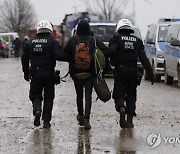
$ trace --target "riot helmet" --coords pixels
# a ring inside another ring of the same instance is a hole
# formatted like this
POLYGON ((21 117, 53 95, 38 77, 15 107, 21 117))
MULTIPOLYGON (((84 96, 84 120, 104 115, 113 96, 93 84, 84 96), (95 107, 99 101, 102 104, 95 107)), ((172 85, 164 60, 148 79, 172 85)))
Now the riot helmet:
POLYGON ((51 34, 53 30, 53 26, 52 23, 46 20, 43 20, 39 22, 37 26, 37 34, 42 33, 50 33, 51 34))
POLYGON ((134 30, 132 28, 132 24, 130 20, 128 19, 123 19, 119 20, 119 22, 117 24, 116 31, 118 32, 122 30, 128 30, 132 32, 133 34, 134 30))
POLYGON ((28 36, 24 36, 24 39, 29 40, 29 37, 28 36))

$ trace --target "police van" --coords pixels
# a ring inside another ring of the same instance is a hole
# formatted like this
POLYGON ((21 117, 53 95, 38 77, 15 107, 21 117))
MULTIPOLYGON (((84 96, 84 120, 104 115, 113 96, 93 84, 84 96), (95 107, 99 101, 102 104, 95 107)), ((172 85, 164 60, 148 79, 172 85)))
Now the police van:
MULTIPOLYGON (((160 20, 158 24, 152 24, 148 25, 148 27, 145 40, 145 51, 148 58, 152 66, 154 74, 155 74, 155 79, 157 82, 161 80, 161 76, 164 76, 164 58, 163 54, 165 47, 165 40, 168 30, 170 24, 170 20, 163 20, 165 21, 160 20)), ((144 79, 147 80, 150 78, 145 70, 144 79)))
POLYGON ((172 84, 173 82, 173 80, 177 79, 178 83, 178 87, 180 87, 180 22, 176 22, 178 23, 171 23, 171 25, 170 25, 166 39, 166 47, 164 53, 164 63, 165 79, 165 83, 168 84, 172 84))
MULTIPOLYGON (((155 81, 157 81, 157 82, 161 80, 161 76, 164 76, 164 56, 165 44, 165 40, 167 35, 168 29, 171 23, 180 21, 180 19, 178 18, 160 18, 157 24, 152 24, 148 25, 148 27, 145 40, 145 51, 148 57, 153 69, 153 71, 155 75, 155 81)), ((148 74, 145 72, 144 76, 145 80, 149 79, 148 74)))

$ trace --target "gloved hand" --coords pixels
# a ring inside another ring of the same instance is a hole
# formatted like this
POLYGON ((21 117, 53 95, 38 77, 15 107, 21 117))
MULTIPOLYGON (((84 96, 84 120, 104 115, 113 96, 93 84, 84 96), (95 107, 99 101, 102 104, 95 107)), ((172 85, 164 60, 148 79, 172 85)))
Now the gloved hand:
POLYGON ((30 79, 29 75, 24 75, 24 78, 28 83, 30 79))

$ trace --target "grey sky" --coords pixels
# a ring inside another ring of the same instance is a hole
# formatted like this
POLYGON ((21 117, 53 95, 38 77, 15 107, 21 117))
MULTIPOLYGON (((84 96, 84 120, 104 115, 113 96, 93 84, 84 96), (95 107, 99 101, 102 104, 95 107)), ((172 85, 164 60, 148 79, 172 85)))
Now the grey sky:
MULTIPOLYGON (((140 29, 142 33, 143 37, 144 36, 147 28, 147 25, 151 23, 156 23, 159 18, 166 17, 166 18, 179 17, 180 19, 180 9, 178 8, 180 5, 180 0, 135 0, 136 20, 136 24, 140 29)), ((82 6, 82 1, 80 0, 30 0, 30 2, 35 5, 34 6, 38 15, 39 19, 39 20, 44 19, 50 20, 53 24, 60 24, 65 15, 66 14, 70 13, 74 13, 76 11, 84 11, 86 6, 82 6)), ((133 7, 133 0, 130 0, 129 4, 125 10, 126 13, 132 13, 133 7)))

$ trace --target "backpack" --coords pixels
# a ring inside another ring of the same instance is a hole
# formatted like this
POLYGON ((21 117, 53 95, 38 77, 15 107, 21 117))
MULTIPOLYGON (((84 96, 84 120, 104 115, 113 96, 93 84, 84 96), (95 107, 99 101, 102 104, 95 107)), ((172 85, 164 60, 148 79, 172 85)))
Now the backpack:
POLYGON ((85 71, 89 70, 89 69, 91 65, 91 57, 89 49, 89 45, 88 41, 86 41, 82 40, 84 41, 79 41, 77 45, 76 44, 75 53, 75 66, 77 70, 81 71, 85 71))

